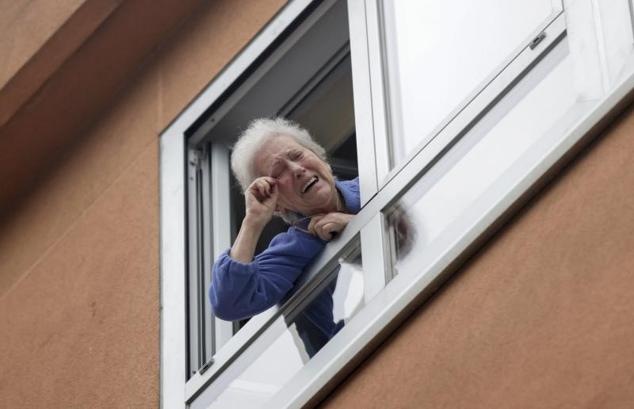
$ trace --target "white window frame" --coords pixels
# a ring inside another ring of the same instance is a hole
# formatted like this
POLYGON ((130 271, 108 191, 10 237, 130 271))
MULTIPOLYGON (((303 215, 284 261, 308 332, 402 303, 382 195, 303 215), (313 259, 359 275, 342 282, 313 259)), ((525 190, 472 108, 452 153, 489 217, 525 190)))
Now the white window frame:
MULTIPOLYGON (((272 400, 266 407, 299 407, 311 402, 349 370, 349 363, 367 353, 367 346, 385 336, 387 329, 401 321, 409 309, 429 296, 445 278, 455 270, 460 260, 474 251, 499 225, 522 202, 595 134, 602 122, 608 120, 627 103, 634 85, 633 13, 631 0, 565 0, 567 25, 561 16, 546 28, 547 36, 537 48, 520 54, 509 67, 478 95, 479 100, 466 106, 424 147, 382 182, 381 176, 382 144, 386 144, 389 124, 384 93, 374 93, 376 86, 385 91, 384 75, 375 71, 382 66, 380 45, 373 30, 380 30, 375 13, 380 8, 376 0, 349 0, 350 27, 355 99, 355 105, 372 89, 371 106, 356 105, 357 137, 374 141, 372 152, 359 155, 374 162, 367 167, 361 163, 363 208, 336 242, 330 243, 308 271, 303 286, 282 309, 300 306, 305 295, 318 288, 324 277, 321 272, 329 270, 338 258, 345 255, 357 238, 361 236, 367 286, 366 305, 272 400), (495 100, 501 91, 513 82, 519 73, 535 64, 541 53, 561 38, 565 26, 569 33, 571 53, 589 62, 581 76, 601 85, 587 90, 588 112, 553 146, 541 146, 530 153, 534 165, 508 177, 511 188, 490 193, 495 205, 473 209, 458 225, 451 238, 430 249, 429 264, 417 274, 398 275, 389 281, 384 213, 429 167, 452 141, 495 100), (623 16, 623 10, 631 19, 619 19, 617 34, 602 23, 610 16, 623 16), (372 118, 371 125, 361 120, 367 113, 372 118)), ((290 2, 278 15, 227 68, 161 135, 161 406, 167 408, 184 408, 204 392, 214 397, 249 364, 249 357, 266 347, 268 340, 284 329, 269 325, 282 311, 273 311, 260 317, 231 339, 232 348, 223 348, 215 355, 217 367, 186 381, 185 308, 186 221, 185 198, 187 151, 186 131, 213 101, 217 100, 293 19, 312 2, 299 0, 290 2)))
MULTIPOLYGON (((522 46, 502 63, 499 68, 487 78, 458 106, 441 122, 435 126, 435 131, 421 140, 417 147, 395 166, 391 166, 391 160, 390 136, 397 131, 391 119, 389 104, 390 84, 388 78, 388 60, 387 53, 383 51, 386 43, 385 34, 384 0, 363 0, 356 3, 364 3, 365 15, 365 21, 364 28, 367 33, 368 62, 361 68, 370 72, 370 87, 372 98, 365 103, 371 104, 373 111, 378 188, 382 187, 396 174, 443 129, 457 118, 465 108, 475 105, 475 109, 469 108, 474 112, 482 109, 492 101, 480 97, 480 93, 497 80, 497 75, 515 59, 520 50, 526 47, 532 39, 536 37, 550 26, 557 17, 563 13, 563 0, 551 0, 552 12, 545 20, 536 27, 534 33, 528 37, 522 46)), ((368 196, 374 192, 367 192, 368 196)))

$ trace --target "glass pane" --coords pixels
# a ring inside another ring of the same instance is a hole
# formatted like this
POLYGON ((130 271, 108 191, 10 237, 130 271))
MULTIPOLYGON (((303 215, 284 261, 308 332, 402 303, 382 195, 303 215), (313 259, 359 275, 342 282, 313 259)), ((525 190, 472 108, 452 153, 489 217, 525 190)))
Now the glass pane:
MULTIPOLYGON (((351 156, 344 158, 332 155, 355 133, 351 62, 349 53, 338 62, 318 84, 310 84, 305 87, 306 95, 287 113, 282 112, 284 116, 300 124, 307 129, 315 140, 327 150, 329 160, 333 161, 344 160, 353 161, 356 169, 356 150, 351 156)), ((343 178, 353 179, 357 174, 337 175, 343 178)))
POLYGON ((211 396, 210 388, 192 403, 191 408, 258 408, 268 401, 278 391, 342 328, 363 305, 364 281, 360 251, 357 247, 351 255, 344 260, 340 260, 338 265, 330 274, 325 287, 300 311, 289 316, 278 318, 249 349, 258 348, 256 359, 244 356, 238 357, 248 362, 246 368, 217 398, 211 396), (261 346, 265 339, 271 340, 265 347, 261 346))
POLYGON ((448 1, 426 0, 384 1, 390 99, 394 138, 392 142, 393 166, 397 165, 414 149, 433 136, 434 130, 465 102, 491 74, 500 70, 502 66, 522 45, 526 45, 553 13, 552 0, 460 0, 448 1))
MULTIPOLYGON (((394 251, 395 270, 400 273, 413 270, 420 271, 427 249, 447 231, 479 201, 497 201, 495 193, 510 189, 513 178, 508 176, 519 166, 528 166, 523 156, 535 146, 549 146, 568 132, 567 130, 587 112, 589 105, 581 100, 573 80, 573 59, 569 57, 567 43, 565 39, 524 78, 429 171, 413 187, 388 213, 388 223, 392 230, 392 243, 394 251)), ((462 225, 455 228, 468 228, 462 225)))

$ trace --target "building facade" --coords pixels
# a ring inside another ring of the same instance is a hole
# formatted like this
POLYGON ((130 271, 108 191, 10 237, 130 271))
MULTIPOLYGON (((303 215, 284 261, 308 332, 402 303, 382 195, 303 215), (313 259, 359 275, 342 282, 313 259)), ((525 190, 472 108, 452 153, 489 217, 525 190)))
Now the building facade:
POLYGON ((634 118, 629 97, 634 84, 632 2, 591 0, 465 3, 452 8, 431 2, 325 1, 82 1, 49 3, 15 2, 3 9, 3 66, 0 89, 0 172, 2 176, 0 242, 0 407, 303 407, 631 407, 634 402, 632 359, 634 263, 634 118), (215 319, 205 297, 211 261, 230 244, 243 211, 227 166, 231 142, 251 118, 283 114, 305 125, 328 150, 334 170, 341 178, 360 177, 363 210, 306 273, 299 290, 287 303, 239 324, 215 319), (344 328, 312 357, 307 356, 292 327, 297 316, 328 283, 336 283, 344 328))

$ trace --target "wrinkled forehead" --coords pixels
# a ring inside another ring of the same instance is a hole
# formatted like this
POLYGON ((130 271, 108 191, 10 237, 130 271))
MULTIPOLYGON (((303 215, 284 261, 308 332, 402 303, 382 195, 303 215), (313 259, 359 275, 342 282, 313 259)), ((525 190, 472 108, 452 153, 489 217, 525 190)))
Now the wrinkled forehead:
POLYGON ((287 135, 277 135, 270 137, 263 143, 254 155, 254 168, 257 175, 260 176, 268 175, 275 161, 288 155, 289 151, 300 149, 301 150, 307 150, 306 148, 298 143, 291 137, 287 135))

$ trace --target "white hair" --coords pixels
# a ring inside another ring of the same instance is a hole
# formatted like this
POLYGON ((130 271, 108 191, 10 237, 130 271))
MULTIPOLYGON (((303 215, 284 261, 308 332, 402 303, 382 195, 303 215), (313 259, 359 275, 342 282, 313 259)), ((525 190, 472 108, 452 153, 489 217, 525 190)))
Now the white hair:
POLYGON ((316 142, 313 139, 307 131, 294 122, 279 117, 274 119, 262 118, 253 120, 245 131, 239 136, 238 140, 234 146, 231 157, 231 168, 243 191, 244 192, 253 181, 261 175, 257 175, 255 171, 255 156, 265 142, 271 138, 282 135, 286 135, 292 137, 296 142, 314 153, 323 160, 326 161, 326 152, 324 148, 316 142))

